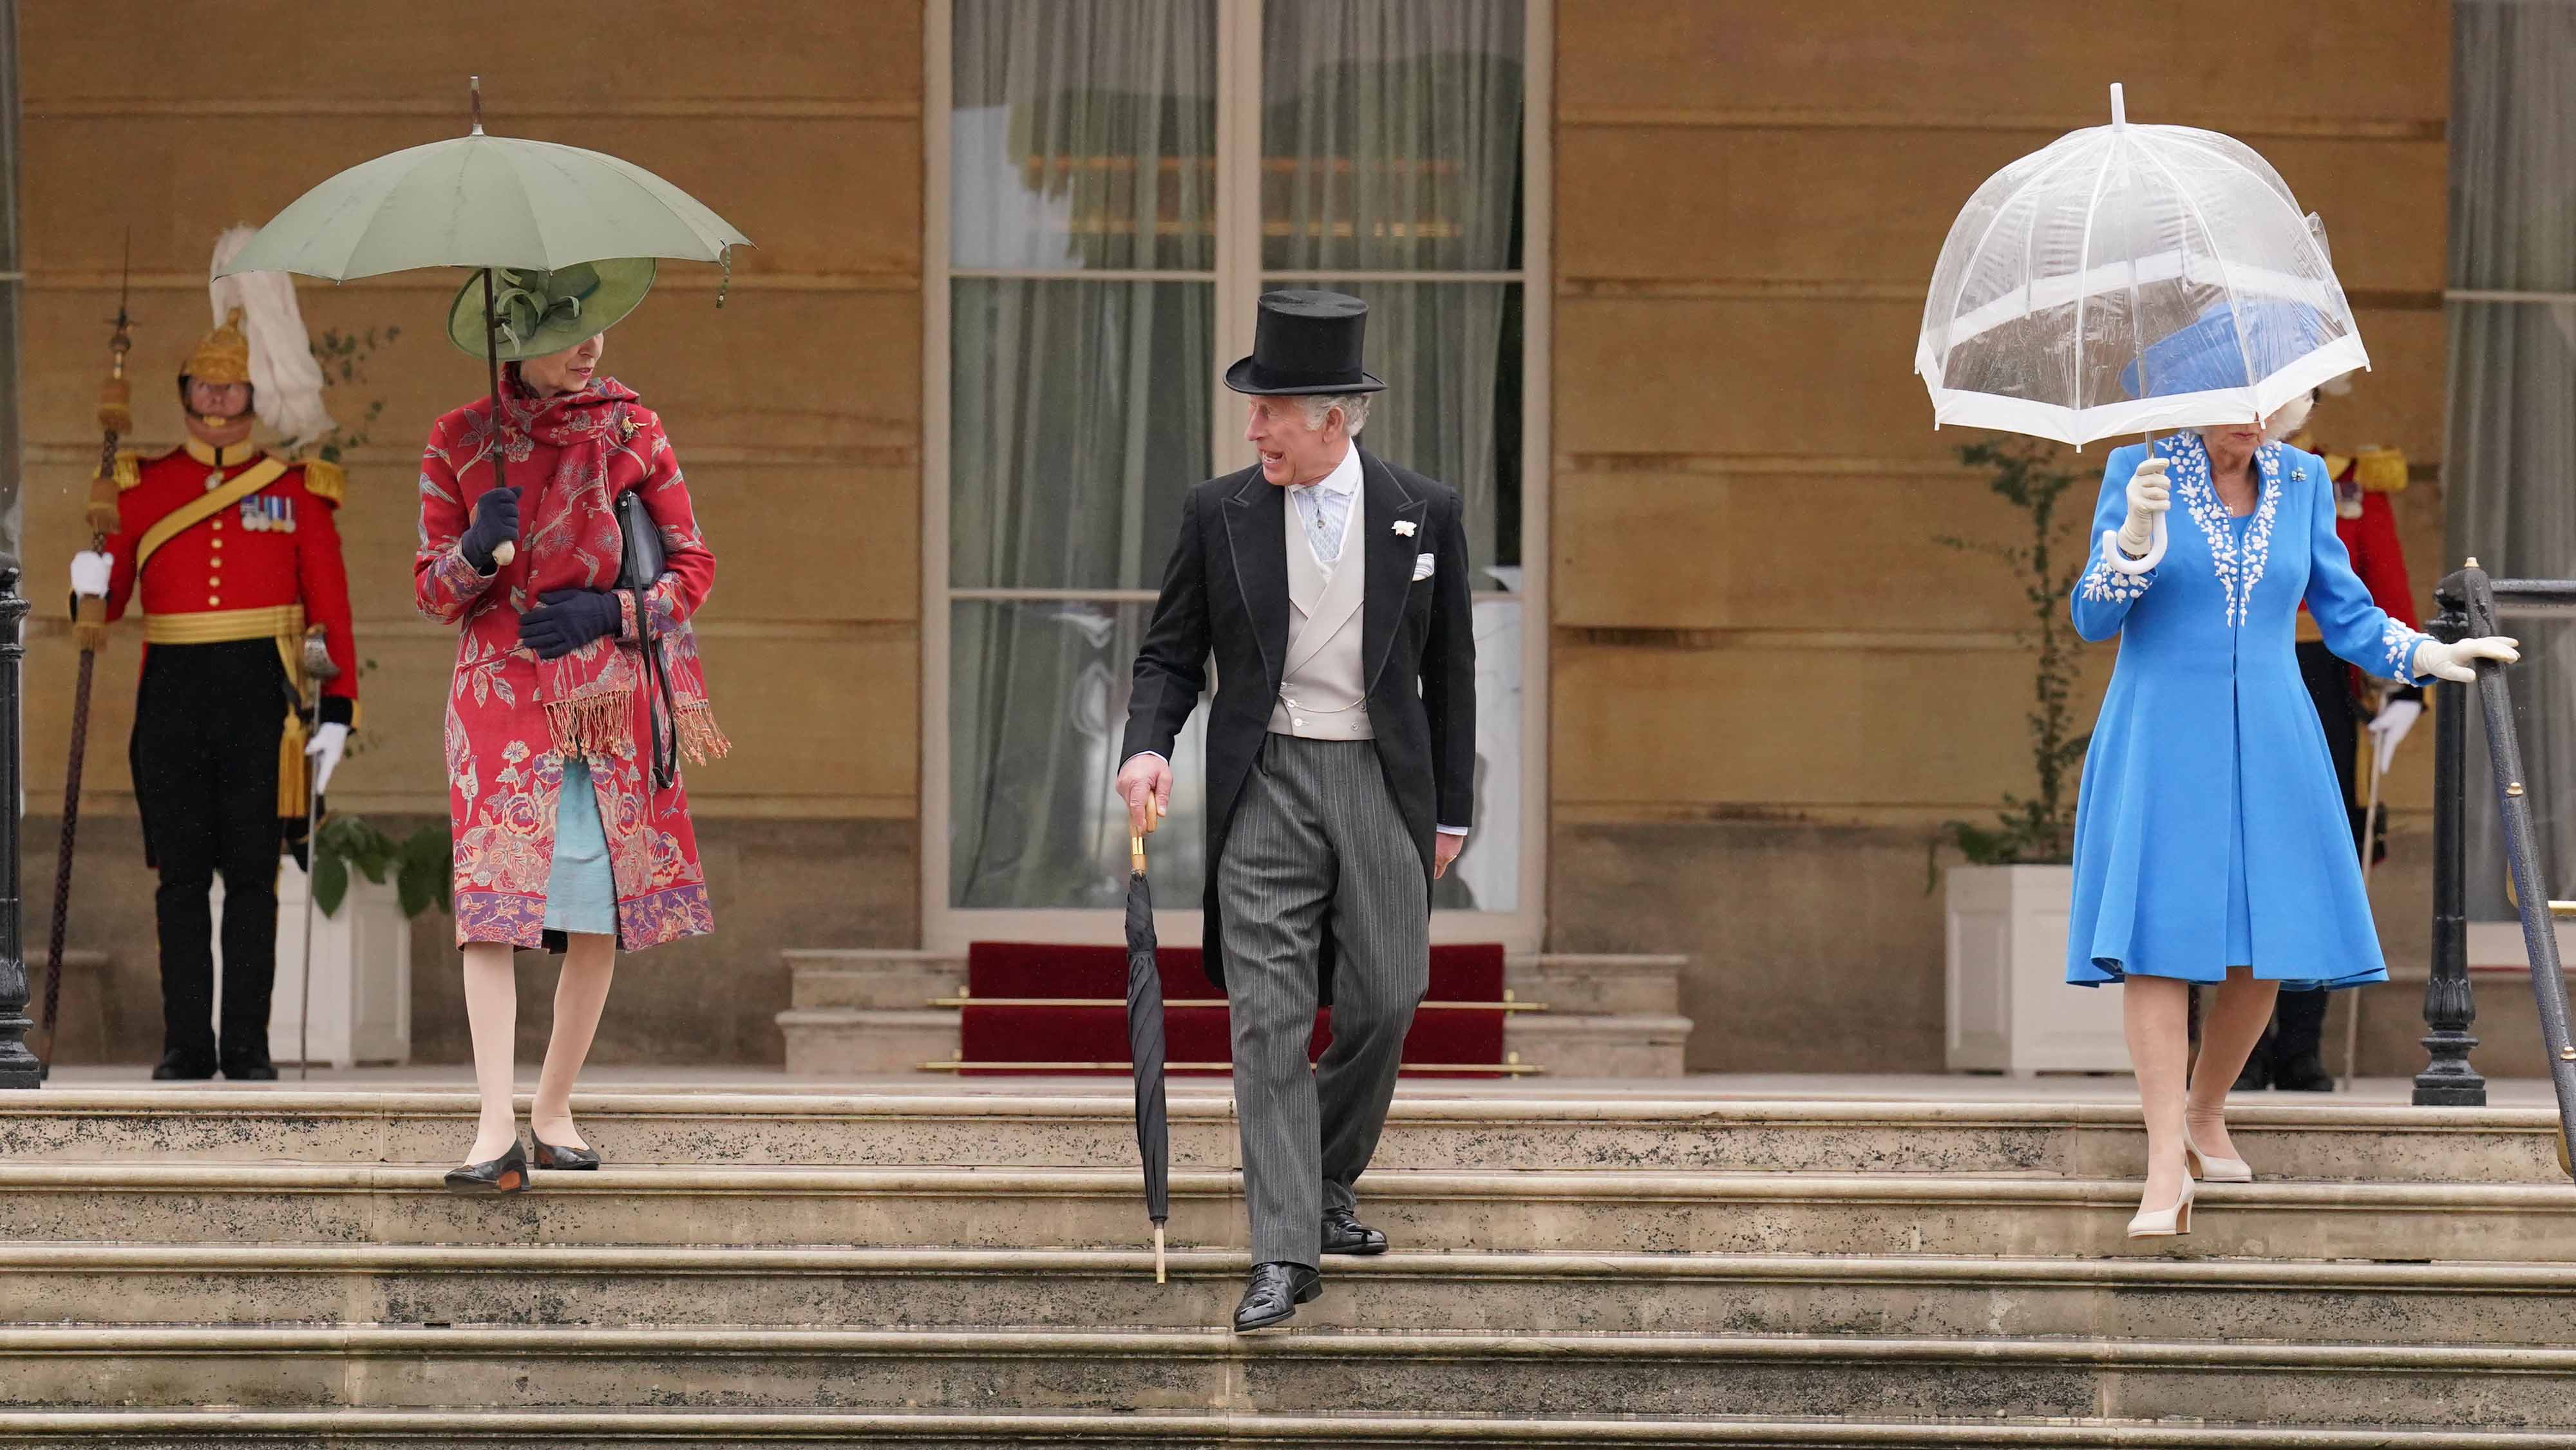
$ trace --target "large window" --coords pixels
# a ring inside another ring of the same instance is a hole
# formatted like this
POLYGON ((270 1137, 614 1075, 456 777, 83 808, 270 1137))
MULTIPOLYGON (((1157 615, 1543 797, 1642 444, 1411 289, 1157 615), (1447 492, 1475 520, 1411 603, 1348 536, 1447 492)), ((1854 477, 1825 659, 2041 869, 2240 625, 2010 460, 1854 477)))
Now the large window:
MULTIPOLYGON (((1111 796, 1134 656, 1189 485, 1249 463, 1242 404, 1217 379, 1249 346, 1255 296, 1275 286, 1331 286, 1370 301, 1369 365, 1389 383, 1361 445, 1455 486, 1465 496, 1475 566, 1480 698, 1476 821, 1468 852, 1435 894, 1440 934, 1536 941, 1539 651, 1541 561, 1525 557, 1538 523, 1544 428, 1531 371, 1546 300, 1528 289, 1540 213, 1533 198, 1532 54, 1545 17, 1512 0, 953 0, 933 7, 930 321, 925 795, 927 919, 935 941, 1027 932, 1114 933, 1128 854, 1124 811, 1111 796)), ((1194 907, 1203 881, 1197 718, 1179 746, 1175 808, 1153 851, 1159 903, 1194 907)))

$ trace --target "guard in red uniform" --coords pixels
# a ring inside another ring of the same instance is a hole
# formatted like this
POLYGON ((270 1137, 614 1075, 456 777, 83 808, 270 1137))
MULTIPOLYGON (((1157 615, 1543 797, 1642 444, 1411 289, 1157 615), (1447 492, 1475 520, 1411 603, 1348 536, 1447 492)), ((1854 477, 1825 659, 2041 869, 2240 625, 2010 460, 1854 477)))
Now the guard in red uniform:
MULTIPOLYGON (((2417 686, 2378 685, 2329 652, 2304 608, 2299 616, 2298 655, 2303 676, 2316 707, 2352 819, 2356 848, 2384 857, 2384 840, 2370 830, 2357 787, 2357 759, 2365 731, 2383 773, 2396 747, 2423 711, 2423 691, 2417 686)), ((2330 451, 2304 432, 2290 444, 2323 458, 2336 489, 2337 534, 2378 607, 2409 628, 2422 628, 2402 554, 2390 496, 2407 486, 2405 457, 2395 449, 2366 447, 2351 455, 2330 451)), ((2283 991, 2277 999, 2273 1030, 2257 1045, 2236 1085, 2239 1089, 2332 1090, 2334 1079, 2322 1059, 2321 1044, 2327 993, 2283 991)))
POLYGON ((139 590, 146 645, 129 759, 149 858, 160 876, 156 899, 165 1035, 155 1079, 275 1079, 267 1038, 275 964, 278 874, 285 818, 303 822, 308 766, 317 792, 335 768, 355 718, 357 670, 345 571, 333 514, 344 496, 341 471, 320 460, 288 461, 252 445, 252 352, 237 308, 198 344, 178 378, 189 441, 157 458, 124 452, 116 460, 120 525, 101 550, 74 559, 74 593, 106 596, 109 620, 120 619, 139 590), (338 675, 324 685, 314 727, 299 718, 303 637, 309 624, 321 626, 338 675), (211 883, 219 872, 225 881, 220 1035, 213 1017, 211 883))

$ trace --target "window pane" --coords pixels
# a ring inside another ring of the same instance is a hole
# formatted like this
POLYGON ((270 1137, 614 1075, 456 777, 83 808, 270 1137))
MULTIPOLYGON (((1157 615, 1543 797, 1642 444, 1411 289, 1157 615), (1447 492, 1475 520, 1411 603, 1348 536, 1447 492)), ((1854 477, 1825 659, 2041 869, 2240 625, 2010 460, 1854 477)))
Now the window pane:
POLYGON ((1488 599, 1477 602, 1473 610, 1477 655, 1477 722, 1473 821, 1467 846, 1448 874, 1434 883, 1432 902, 1436 909, 1517 910, 1520 861, 1523 703, 1522 602, 1516 599, 1488 599))
POLYGON ((950 585, 957 588, 1153 588, 1173 540, 1181 495, 1206 474, 1213 284, 961 279, 953 283, 950 585))
MULTIPOLYGON (((1111 793, 1131 690, 1130 668, 1151 613, 1151 605, 1084 602, 1007 603, 959 600, 952 605, 950 901, 961 908, 1121 908, 1128 880, 1129 836, 1126 811, 1111 793)), ((1172 807, 1152 843, 1152 876, 1158 907, 1195 908, 1201 899, 1205 708, 1193 713, 1175 748, 1172 807)))
POLYGON ((1296 0, 1263 6, 1263 266, 1276 269, 1497 270, 1518 266, 1524 22, 1521 0, 1296 0))
POLYGON ((954 265, 969 268, 1209 268, 1214 264, 1215 0, 955 0, 951 247, 954 265))
POLYGON ((1389 386, 1376 397, 1360 443, 1371 453, 1455 487, 1464 499, 1475 590, 1518 589, 1521 483, 1520 431, 1522 366, 1520 284, 1444 282, 1393 283, 1343 279, 1310 284, 1356 295, 1370 304, 1366 342, 1367 366, 1389 386))

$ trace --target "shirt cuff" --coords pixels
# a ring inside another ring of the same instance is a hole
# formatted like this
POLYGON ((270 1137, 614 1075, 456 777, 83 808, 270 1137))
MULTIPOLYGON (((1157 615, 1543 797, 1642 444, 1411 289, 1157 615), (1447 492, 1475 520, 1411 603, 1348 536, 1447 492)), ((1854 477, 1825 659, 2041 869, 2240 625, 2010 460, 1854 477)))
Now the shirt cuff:
POLYGON ((1168 766, 1169 762, 1167 757, 1158 752, 1148 751, 1140 751, 1128 757, 1122 764, 1121 768, 1137 759, 1150 757, 1162 762, 1168 766))
POLYGON ((1469 832, 1467 827, 1452 827, 1443 825, 1436 828, 1438 834, 1449 835, 1464 838, 1469 832))

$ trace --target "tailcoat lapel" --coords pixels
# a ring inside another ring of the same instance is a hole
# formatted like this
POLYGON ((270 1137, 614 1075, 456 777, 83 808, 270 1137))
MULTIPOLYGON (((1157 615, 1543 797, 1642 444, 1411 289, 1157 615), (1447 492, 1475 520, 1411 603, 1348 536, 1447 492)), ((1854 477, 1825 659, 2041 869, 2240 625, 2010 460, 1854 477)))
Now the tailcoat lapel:
POLYGON ((1285 512, 1281 490, 1267 483, 1258 468, 1249 471, 1243 484, 1228 498, 1225 518, 1236 583, 1255 628, 1256 641, 1271 692, 1275 694, 1282 679, 1288 634, 1290 605, 1287 575, 1285 512))
POLYGON ((1428 502, 1410 492, 1381 460, 1363 450, 1361 456, 1366 507, 1366 594, 1363 614, 1362 657, 1367 674, 1366 687, 1371 690, 1386 666, 1413 581, 1413 570, 1417 554, 1435 551, 1424 525, 1428 502), (1398 521, 1411 521, 1411 530, 1398 531, 1398 521))

